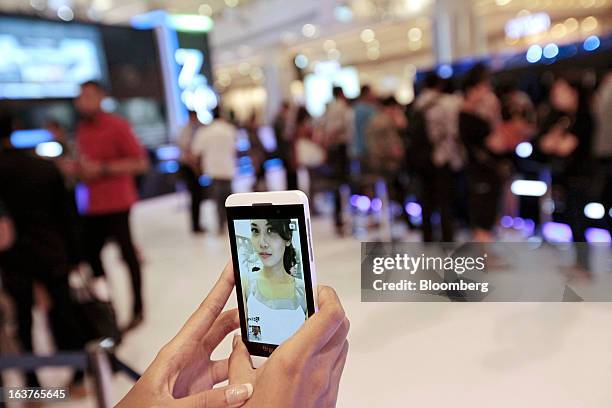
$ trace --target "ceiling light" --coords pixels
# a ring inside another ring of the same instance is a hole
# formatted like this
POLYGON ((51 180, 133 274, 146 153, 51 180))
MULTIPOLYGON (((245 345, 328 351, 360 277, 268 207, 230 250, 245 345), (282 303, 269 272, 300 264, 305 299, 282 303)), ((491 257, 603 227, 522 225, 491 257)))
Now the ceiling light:
POLYGON ((367 43, 373 41, 375 38, 375 34, 373 30, 371 29, 365 29, 361 32, 360 37, 360 38, 363 42, 367 43))
POLYGON ((565 20, 564 24, 567 29, 568 32, 570 33, 578 29, 579 25, 578 20, 572 17, 565 20))
POLYGON ((551 30, 551 35, 555 38, 560 38, 564 37, 567 33, 567 29, 565 25, 560 23, 558 23, 553 26, 551 30))
POLYGON ((511 1, 512 0, 495 0, 496 4, 499 6, 504 6, 508 5, 511 1))
POLYGON ((336 43, 334 40, 328 39, 323 43, 323 47, 325 51, 329 51, 336 48, 336 43))
POLYGON ((39 11, 41 11, 45 10, 46 6, 46 1, 44 0, 30 0, 30 5, 35 9, 39 11))
POLYGON ((212 7, 208 4, 203 4, 199 6, 198 10, 199 14, 210 17, 213 13, 212 7))
POLYGON ((422 38, 422 34, 423 36, 422 30, 416 27, 412 27, 408 32, 408 39, 411 41, 420 41, 422 38))
POLYGON ((69 7, 65 5, 59 7, 57 11, 57 15, 61 20, 66 21, 70 21, 74 19, 74 14, 73 10, 69 7))
POLYGON ((226 5, 231 8, 233 8, 237 6, 239 2, 239 0, 224 0, 226 5))
POLYGON ((592 31, 596 29, 598 25, 598 20, 593 16, 589 16, 584 19, 580 25, 581 30, 585 32, 587 32, 592 31))
POLYGON ((306 37, 311 38, 315 36, 317 31, 316 26, 315 26, 312 24, 305 24, 302 28, 302 34, 306 37))

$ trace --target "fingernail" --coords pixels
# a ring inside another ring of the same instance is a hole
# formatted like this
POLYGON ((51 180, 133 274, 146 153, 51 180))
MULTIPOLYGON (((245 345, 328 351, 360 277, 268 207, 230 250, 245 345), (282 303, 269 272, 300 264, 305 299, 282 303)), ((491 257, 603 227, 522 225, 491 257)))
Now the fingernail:
POLYGON ((232 342, 232 347, 235 348, 238 343, 237 342, 240 338, 241 337, 240 334, 236 333, 235 332, 232 342))
POLYGON ((250 398, 253 392, 253 386, 249 383, 244 384, 231 386, 225 391, 225 395, 227 404, 231 406, 234 405, 238 405, 243 403, 250 398))

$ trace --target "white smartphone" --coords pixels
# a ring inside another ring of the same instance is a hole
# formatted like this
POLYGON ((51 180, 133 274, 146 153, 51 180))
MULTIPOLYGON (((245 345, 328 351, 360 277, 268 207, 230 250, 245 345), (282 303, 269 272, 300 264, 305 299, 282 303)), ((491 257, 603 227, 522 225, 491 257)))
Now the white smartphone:
POLYGON ((293 335, 309 317, 316 312, 316 277, 308 199, 302 191, 279 191, 232 194, 226 201, 229 234, 235 277, 242 338, 252 357, 254 366, 258 366, 284 341, 293 335))

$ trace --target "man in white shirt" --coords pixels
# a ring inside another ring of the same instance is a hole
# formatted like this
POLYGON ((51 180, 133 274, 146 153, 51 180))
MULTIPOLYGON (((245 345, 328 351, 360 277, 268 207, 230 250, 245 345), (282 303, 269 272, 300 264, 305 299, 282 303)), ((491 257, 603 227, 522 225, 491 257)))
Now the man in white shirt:
POLYGON ((237 131, 236 127, 224 119, 220 117, 217 107, 213 113, 215 118, 213 122, 209 125, 201 128, 196 132, 192 144, 192 153, 200 157, 203 171, 208 176, 212 179, 211 194, 216 203, 218 215, 219 233, 223 233, 226 223, 226 219, 224 207, 225 200, 231 193, 231 183, 235 174, 236 164, 236 143, 237 131))
POLYGON ((191 195, 191 222, 192 230, 196 235, 205 231, 201 228, 200 221, 201 189, 199 182, 199 178, 201 171, 199 157, 195 156, 191 151, 194 138, 201 124, 195 111, 189 111, 189 122, 181 129, 177 140, 177 144, 180 149, 180 173, 191 195))

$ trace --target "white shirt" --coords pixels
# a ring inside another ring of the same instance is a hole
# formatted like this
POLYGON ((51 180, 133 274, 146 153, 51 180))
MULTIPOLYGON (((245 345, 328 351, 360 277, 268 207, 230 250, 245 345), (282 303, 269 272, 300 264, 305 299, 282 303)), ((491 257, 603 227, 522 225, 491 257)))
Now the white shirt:
POLYGON ((236 166, 236 145, 237 129, 231 124, 223 120, 216 119, 210 125, 200 128, 195 135, 192 144, 192 153, 202 157, 202 167, 205 173, 213 179, 230 180, 234 177, 236 166))

